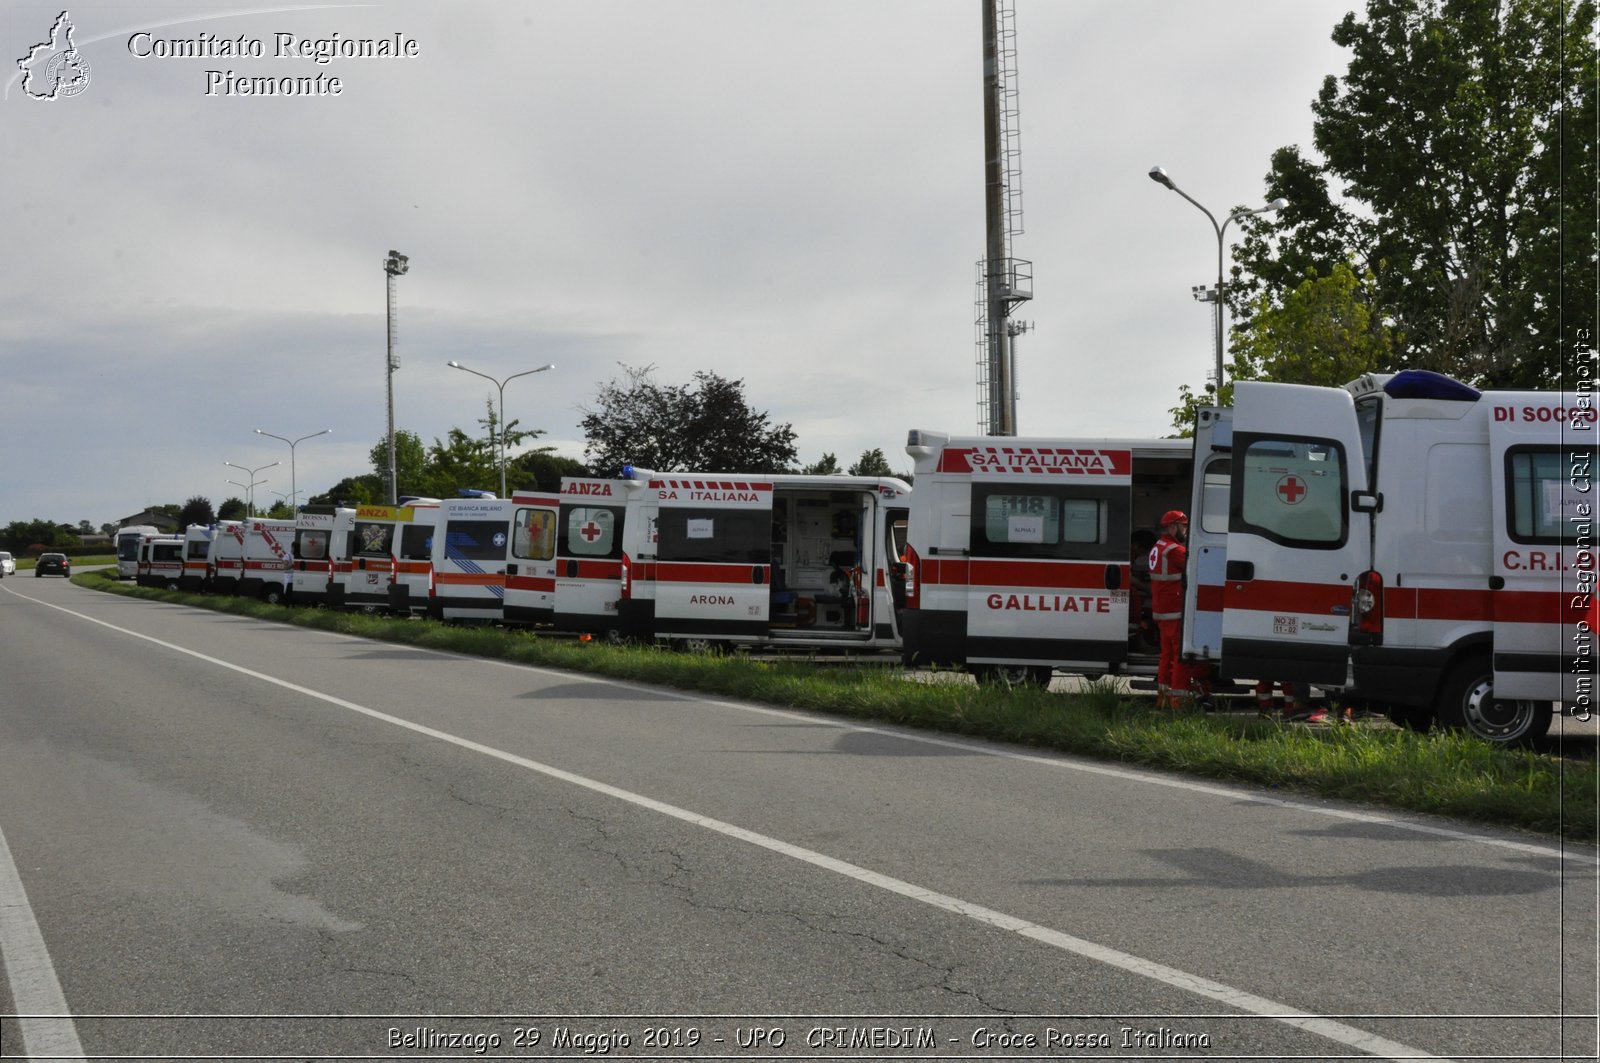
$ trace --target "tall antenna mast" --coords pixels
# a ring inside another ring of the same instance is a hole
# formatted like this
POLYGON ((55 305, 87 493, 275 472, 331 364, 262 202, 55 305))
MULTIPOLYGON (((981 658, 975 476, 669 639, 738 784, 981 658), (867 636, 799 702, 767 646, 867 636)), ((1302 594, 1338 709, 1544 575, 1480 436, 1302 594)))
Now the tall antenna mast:
POLYGON ((977 267, 977 317, 978 425, 979 433, 1010 436, 1017 434, 1015 371, 1012 339, 1020 331, 1009 328, 1008 319, 1015 306, 1032 298, 1032 262, 1011 257, 1013 238, 1023 232, 1020 154, 1020 117, 1017 82, 1015 13, 1012 0, 983 0, 983 34, 986 250, 977 267))

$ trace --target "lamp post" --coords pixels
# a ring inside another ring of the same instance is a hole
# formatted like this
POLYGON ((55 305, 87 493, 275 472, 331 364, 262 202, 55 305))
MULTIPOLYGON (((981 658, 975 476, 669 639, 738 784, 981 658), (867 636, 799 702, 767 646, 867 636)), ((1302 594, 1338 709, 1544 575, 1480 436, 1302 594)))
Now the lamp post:
POLYGON ((254 518, 253 490, 256 485, 266 483, 266 479, 256 480, 256 474, 267 469, 281 465, 281 461, 274 462, 255 469, 250 469, 225 460, 224 465, 249 473, 250 482, 247 486, 230 480, 228 482, 245 488, 248 493, 247 505, 250 517, 254 518))
POLYGON ((297 510, 297 485, 295 455, 295 448, 299 442, 322 435, 331 433, 333 429, 329 428, 292 440, 275 434, 266 432, 258 428, 255 432, 264 436, 282 441, 289 444, 291 451, 291 491, 287 500, 291 511, 297 510))
POLYGON ((1217 239, 1217 284, 1206 300, 1202 291, 1197 288, 1196 297, 1215 303, 1215 375, 1216 397, 1220 400, 1224 369, 1225 251, 1224 233, 1230 222, 1255 214, 1280 210, 1289 205, 1288 201, 1280 197, 1259 208, 1235 210, 1219 224, 1212 212, 1177 186, 1161 166, 1151 167, 1148 176, 1154 181, 1177 193, 1204 213, 1213 226, 1217 239))
POLYGON ((387 301, 387 345, 386 368, 387 394, 387 449, 390 504, 395 506, 398 501, 396 470, 393 375, 399 364, 394 351, 395 343, 394 311, 395 293, 395 280, 408 271, 409 257, 391 249, 383 264, 386 277, 387 301))
POLYGON ((517 373, 500 380, 488 375, 468 368, 451 359, 447 364, 448 366, 488 380, 497 386, 499 393, 498 421, 500 482, 500 497, 506 497, 505 448, 504 390, 507 383, 516 378, 552 369, 556 366, 552 363, 529 370, 517 373))

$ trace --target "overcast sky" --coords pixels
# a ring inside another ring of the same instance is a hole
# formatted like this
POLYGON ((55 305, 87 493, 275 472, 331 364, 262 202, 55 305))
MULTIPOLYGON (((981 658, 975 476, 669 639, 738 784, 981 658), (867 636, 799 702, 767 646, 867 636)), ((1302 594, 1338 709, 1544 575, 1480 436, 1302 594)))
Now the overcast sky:
MULTIPOLYGON (((794 427, 802 462, 832 451, 846 466, 875 446, 902 469, 907 428, 970 432, 976 428, 975 265, 984 250, 981 0, 543 0, 282 7, 168 2, 76 4, 67 9, 90 81, 76 95, 31 99, 16 63, 46 40, 62 6, 11 2, 0 15, 5 57, 0 280, 0 523, 37 518, 102 525, 153 504, 242 494, 225 482, 275 460, 257 502, 290 492, 289 448, 252 430, 293 438, 333 427, 295 450, 301 498, 369 468, 367 452, 386 432, 384 254, 393 247, 411 258, 398 284, 397 424, 430 441, 456 425, 475 432, 492 386, 444 364, 452 359, 499 378, 552 361, 558 368, 507 385, 507 415, 581 459, 580 409, 626 363, 684 383, 700 368, 745 381, 750 403, 794 427), (415 41, 413 57, 312 59, 276 56, 279 35, 415 41), (240 78, 339 78, 340 94, 269 99, 225 94, 227 71, 240 78), (138 55, 202 36, 261 42, 262 57, 138 55)), ((1288 143, 1310 147, 1311 103, 1322 80, 1347 64, 1328 36, 1355 0, 1016 0, 1025 230, 1013 253, 1034 263, 1035 298, 1015 315, 1036 327, 1019 340, 1020 435, 1135 436, 1166 435, 1178 384, 1203 385, 1212 360, 1210 312, 1189 291, 1215 278, 1216 237, 1202 213, 1145 177, 1155 164, 1214 212, 1262 203, 1270 152, 1288 143)))

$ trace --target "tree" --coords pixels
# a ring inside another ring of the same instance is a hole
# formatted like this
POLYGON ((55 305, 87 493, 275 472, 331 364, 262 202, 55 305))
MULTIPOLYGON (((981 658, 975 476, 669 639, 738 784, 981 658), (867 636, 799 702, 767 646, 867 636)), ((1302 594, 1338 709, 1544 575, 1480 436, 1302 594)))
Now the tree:
POLYGON ((548 448, 540 448, 520 455, 508 462, 507 477, 511 489, 536 490, 553 493, 559 491, 561 478, 565 476, 579 477, 592 475, 589 468, 581 461, 556 454, 548 448))
POLYGON ((654 366, 638 368, 623 366, 624 377, 601 385, 592 408, 582 408, 588 464, 601 475, 613 475, 627 463, 657 471, 787 472, 795 462, 794 431, 789 424, 771 425, 768 413, 753 409, 745 399, 743 382, 706 371, 695 372, 693 385, 664 385, 653 379, 654 366))
POLYGON ((247 518, 247 506, 243 499, 234 496, 225 499, 217 509, 217 520, 243 520, 247 518))
POLYGON ((1349 13, 1334 30, 1333 41, 1352 52, 1344 78, 1328 77, 1313 107, 1317 162, 1288 147, 1273 155, 1266 194, 1288 198, 1291 205, 1275 217, 1255 216, 1244 225, 1231 294, 1237 337, 1263 307, 1296 290, 1310 268, 1325 279, 1343 262, 1372 277, 1367 303, 1374 318, 1392 325, 1393 364, 1433 369, 1485 386, 1540 387, 1558 385, 1564 355, 1591 325, 1596 293, 1596 88, 1600 66, 1591 42, 1597 17, 1594 0, 1368 0, 1364 21, 1349 13))
POLYGON ((190 498, 183 506, 178 514, 179 532, 191 525, 210 525, 217 519, 210 500, 202 496, 197 495, 190 498))
POLYGON ((848 471, 848 475, 857 476, 887 477, 895 475, 888 463, 881 449, 875 448, 863 453, 860 458, 848 471))
POLYGON ((812 464, 804 466, 800 470, 802 474, 814 476, 835 475, 841 475, 842 471, 835 455, 831 452, 825 452, 820 460, 812 464))

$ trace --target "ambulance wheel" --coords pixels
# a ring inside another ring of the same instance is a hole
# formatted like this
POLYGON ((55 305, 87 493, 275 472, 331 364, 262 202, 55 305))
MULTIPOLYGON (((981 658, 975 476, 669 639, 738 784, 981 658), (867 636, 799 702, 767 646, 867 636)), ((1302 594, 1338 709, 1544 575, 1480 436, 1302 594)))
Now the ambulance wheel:
POLYGON ((283 588, 279 586, 268 585, 263 588, 261 595, 261 600, 266 603, 272 605, 282 604, 285 596, 283 588))
POLYGON ((680 652, 704 654, 714 656, 720 656, 726 651, 723 643, 717 640, 702 638, 685 638, 674 641, 674 647, 680 652))
POLYGON ((1549 702, 1494 698, 1492 666, 1487 656, 1476 656, 1463 660, 1447 673, 1435 705, 1435 715, 1443 728, 1464 731, 1488 742, 1504 745, 1526 745, 1543 736, 1549 729, 1552 713, 1549 702))
POLYGON ((1053 676, 1053 669, 1047 666, 1003 665, 985 665, 976 667, 975 676, 980 684, 1006 688, 1027 687, 1038 689, 1047 689, 1053 676))
POLYGON ((602 641, 608 645, 619 646, 626 645, 631 641, 625 633, 619 628, 608 628, 602 634, 602 641))
POLYGON ((180 589, 179 584, 173 580, 168 580, 165 585, 165 590, 170 593, 179 591, 180 589))

